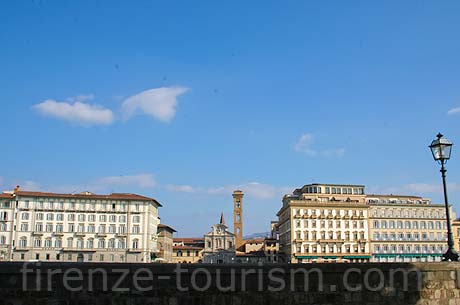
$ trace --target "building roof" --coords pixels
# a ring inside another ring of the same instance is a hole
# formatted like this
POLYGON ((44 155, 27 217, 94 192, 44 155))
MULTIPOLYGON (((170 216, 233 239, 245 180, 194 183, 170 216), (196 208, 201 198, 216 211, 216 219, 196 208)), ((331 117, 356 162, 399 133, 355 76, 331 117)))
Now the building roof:
POLYGON ((265 239, 266 238, 254 238, 256 239, 252 239, 244 240, 245 245, 246 244, 261 243, 263 243, 265 239))
POLYGON ((158 227, 159 228, 165 229, 169 230, 173 232, 177 232, 175 229, 167 225, 163 224, 159 224, 158 227))
POLYGON ((417 196, 407 195, 403 195, 387 194, 389 195, 381 194, 368 194, 367 193, 366 198, 378 197, 376 198, 409 198, 424 199, 423 197, 417 196))
POLYGON ((190 246, 173 246, 173 250, 202 250, 203 248, 204 247, 190 246))
POLYGON ((173 242, 185 242, 183 243, 190 242, 204 242, 204 238, 200 237, 196 238, 173 238, 173 242))
POLYGON ((59 198, 84 199, 109 200, 132 200, 147 201, 151 201, 155 202, 158 206, 162 206, 158 201, 153 198, 148 197, 140 195, 128 193, 112 193, 107 195, 99 194, 95 194, 87 192, 81 193, 72 194, 56 193, 47 192, 27 191, 22 191, 20 190, 15 192, 15 196, 34 197, 59 198))
POLYGON ((365 187, 364 185, 348 184, 337 184, 319 183, 315 183, 311 184, 307 184, 302 187, 302 188, 310 186, 324 186, 341 187, 365 187))
POLYGON ((0 193, 0 198, 3 199, 9 199, 13 197, 13 195, 8 193, 0 193))

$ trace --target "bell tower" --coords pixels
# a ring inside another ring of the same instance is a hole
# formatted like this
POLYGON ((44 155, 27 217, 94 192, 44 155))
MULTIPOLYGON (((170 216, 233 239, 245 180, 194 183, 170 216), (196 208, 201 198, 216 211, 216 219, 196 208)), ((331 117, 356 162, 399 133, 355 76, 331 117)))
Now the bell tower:
POLYGON ((236 248, 237 248, 242 245, 243 240, 242 235, 243 237, 243 199, 244 193, 240 190, 236 190, 233 192, 234 210, 234 226, 235 244, 236 248))

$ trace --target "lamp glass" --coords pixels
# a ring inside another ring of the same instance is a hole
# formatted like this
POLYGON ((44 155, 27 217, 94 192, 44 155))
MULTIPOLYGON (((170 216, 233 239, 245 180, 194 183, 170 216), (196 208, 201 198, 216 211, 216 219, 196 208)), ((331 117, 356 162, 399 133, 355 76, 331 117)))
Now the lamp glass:
POLYGON ((452 144, 448 139, 440 137, 439 139, 433 140, 430 146, 430 147, 434 160, 438 161, 442 161, 450 159, 452 144))

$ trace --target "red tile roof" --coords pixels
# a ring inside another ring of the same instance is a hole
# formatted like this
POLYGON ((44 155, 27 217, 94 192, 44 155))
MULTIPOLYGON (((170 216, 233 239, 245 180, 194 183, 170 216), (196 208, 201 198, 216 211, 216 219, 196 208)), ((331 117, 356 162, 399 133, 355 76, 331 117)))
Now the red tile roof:
POLYGON ((190 246, 173 246, 173 250, 200 250, 204 249, 202 247, 190 246))
POLYGON ((13 195, 12 197, 12 194, 6 193, 0 193, 0 198, 3 199, 12 199, 13 195))
POLYGON ((47 192, 25 191, 18 191, 15 193, 17 196, 32 197, 36 197, 59 198, 64 198, 87 199, 110 200, 129 200, 150 201, 154 201, 158 206, 162 206, 158 201, 153 198, 148 197, 140 195, 127 193, 112 193, 108 195, 97 194, 87 193, 65 194, 47 192))
POLYGON ((204 242, 204 238, 173 238, 173 242, 186 242, 184 243, 191 242, 204 242))

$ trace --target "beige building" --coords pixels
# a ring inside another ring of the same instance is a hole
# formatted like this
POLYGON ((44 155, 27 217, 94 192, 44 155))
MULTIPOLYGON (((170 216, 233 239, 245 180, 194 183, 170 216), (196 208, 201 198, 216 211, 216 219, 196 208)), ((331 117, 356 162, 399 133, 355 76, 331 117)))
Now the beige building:
POLYGON ((173 235, 176 230, 169 226, 162 224, 158 224, 158 229, 157 233, 158 237, 158 250, 159 248, 158 258, 154 261, 158 262, 173 263, 173 235))
MULTIPOLYGON (((432 204, 429 199, 413 196, 385 195, 366 195, 366 201, 370 208, 371 238, 373 257, 373 261, 378 262, 390 262, 441 261, 442 255, 447 249, 447 224, 444 204, 432 204)), ((451 214, 455 219, 455 215, 451 209, 451 214)))
POLYGON ((454 248, 457 252, 458 254, 460 251, 460 245, 459 247, 460 239, 460 219, 454 219, 456 220, 452 221, 452 230, 454 241, 454 248))
POLYGON ((261 238, 246 240, 243 241, 243 245, 238 248, 236 254, 236 263, 257 263, 261 262, 266 263, 276 263, 280 262, 279 251, 279 241, 273 238, 269 237, 264 237, 266 238, 261 238))
POLYGON ((4 259, 15 261, 71 261, 100 262, 151 262, 158 256, 157 237, 157 227, 159 223, 158 209, 162 205, 155 199, 135 194, 115 193, 108 195, 98 195, 87 192, 78 194, 64 194, 22 191, 18 187, 14 192, 0 194, 0 249, 4 259))
POLYGON ((295 190, 293 194, 285 195, 283 199, 283 205, 277 214, 279 218, 277 227, 279 236, 281 249, 288 262, 365 262, 371 259, 369 235, 369 207, 366 203, 363 185, 310 184, 295 190))
POLYGON ((200 263, 202 262, 204 247, 204 238, 174 238, 173 243, 173 263, 200 263))

